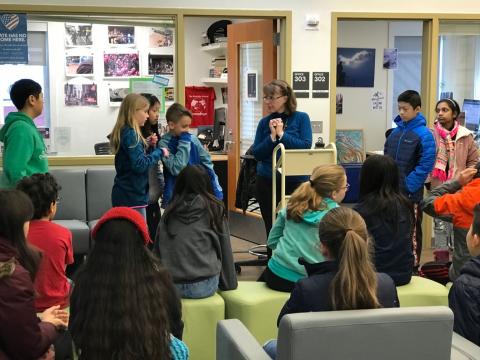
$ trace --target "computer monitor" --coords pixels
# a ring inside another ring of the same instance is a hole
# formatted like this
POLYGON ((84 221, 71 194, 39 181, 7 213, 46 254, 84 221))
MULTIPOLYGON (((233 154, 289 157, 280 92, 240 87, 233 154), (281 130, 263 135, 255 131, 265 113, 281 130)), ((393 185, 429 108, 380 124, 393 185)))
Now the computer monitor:
POLYGON ((462 111, 465 112, 465 125, 469 130, 474 131, 478 131, 479 127, 480 117, 480 100, 468 99, 464 99, 462 111))

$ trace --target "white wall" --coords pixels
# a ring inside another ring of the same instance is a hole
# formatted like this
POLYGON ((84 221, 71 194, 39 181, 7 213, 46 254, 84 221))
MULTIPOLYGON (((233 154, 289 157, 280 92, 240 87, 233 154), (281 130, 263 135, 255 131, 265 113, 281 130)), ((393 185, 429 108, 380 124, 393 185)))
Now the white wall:
MULTIPOLYGON (((441 1, 435 0, 407 0, 392 2, 381 0, 346 0, 342 1, 332 0, 302 0, 294 2, 290 0, 244 0, 240 2, 236 0, 164 0, 160 1, 146 0, 138 0, 134 2, 127 0, 44 0, 40 2, 31 0, 2 0, 6 4, 64 5, 69 6, 153 7, 160 7, 208 9, 244 9, 267 10, 291 10, 293 15, 292 24, 292 71, 330 71, 330 63, 331 12, 397 12, 410 14, 415 12, 440 13, 480 13, 480 1, 476 0, 441 1), (319 31, 305 31, 305 14, 318 14, 320 21, 319 31)), ((299 99, 299 109, 308 112, 313 120, 324 120, 323 136, 328 140, 329 127, 328 122, 330 112, 328 99, 299 99)))

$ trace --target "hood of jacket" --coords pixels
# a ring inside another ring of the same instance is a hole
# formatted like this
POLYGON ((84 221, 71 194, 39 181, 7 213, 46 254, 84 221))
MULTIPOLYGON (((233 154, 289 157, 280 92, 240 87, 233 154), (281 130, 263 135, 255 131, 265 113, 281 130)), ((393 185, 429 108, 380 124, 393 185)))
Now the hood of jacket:
MULTIPOLYGON (((312 225, 318 225, 321 220, 324 216, 326 212, 333 208, 337 207, 338 205, 335 201, 329 198, 325 198, 325 200, 326 208, 322 210, 308 210, 304 212, 302 216, 302 220, 306 223, 312 225)), ((286 211, 287 209, 285 206, 285 208, 281 210, 285 212, 285 217, 287 217, 286 211)))
POLYGON ((36 129, 35 125, 33 121, 29 116, 22 112, 11 112, 6 117, 4 126, 0 129, 0 141, 3 142, 8 131, 13 124, 17 122, 23 122, 36 129))
POLYGON ((307 262, 303 257, 299 257, 298 262, 299 264, 304 266, 309 277, 315 275, 332 272, 337 272, 338 270, 338 263, 335 261, 329 260, 323 261, 325 262, 315 263, 314 264, 307 262))
POLYGON ((469 261, 465 263, 460 272, 462 274, 467 274, 472 276, 476 278, 480 278, 480 256, 478 256, 473 258, 469 261))
POLYGON ((397 126, 398 127, 403 130, 410 130, 420 126, 426 126, 426 120, 422 113, 420 112, 419 112, 416 117, 409 121, 403 121, 399 115, 394 119, 394 121, 397 126))
POLYGON ((13 257, 17 258, 18 254, 14 247, 7 239, 0 237, 0 262, 4 262, 8 261, 13 257))
POLYGON ((197 221, 205 214, 206 208, 206 204, 204 199, 200 195, 196 194, 188 194, 182 203, 180 203, 175 211, 175 215, 178 220, 183 223, 187 225, 197 221))

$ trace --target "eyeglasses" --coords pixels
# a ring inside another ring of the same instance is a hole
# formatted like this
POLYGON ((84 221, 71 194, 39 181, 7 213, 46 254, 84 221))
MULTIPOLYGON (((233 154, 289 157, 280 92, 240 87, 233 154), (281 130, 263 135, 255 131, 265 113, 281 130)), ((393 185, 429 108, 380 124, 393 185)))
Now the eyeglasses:
POLYGON ((347 192, 349 190, 350 186, 351 185, 347 182, 345 186, 340 189, 345 189, 347 192))
POLYGON ((282 95, 280 96, 275 97, 271 96, 265 96, 263 97, 263 101, 267 102, 271 102, 280 98, 286 95, 282 95))

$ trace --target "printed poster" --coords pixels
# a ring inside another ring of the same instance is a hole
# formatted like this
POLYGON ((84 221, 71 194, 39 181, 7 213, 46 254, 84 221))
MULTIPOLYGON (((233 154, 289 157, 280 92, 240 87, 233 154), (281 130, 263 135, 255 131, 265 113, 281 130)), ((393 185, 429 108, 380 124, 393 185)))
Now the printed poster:
POLYGON ((27 18, 26 14, 1 13, 0 16, 0 64, 27 64, 28 62, 27 22, 27 18))

